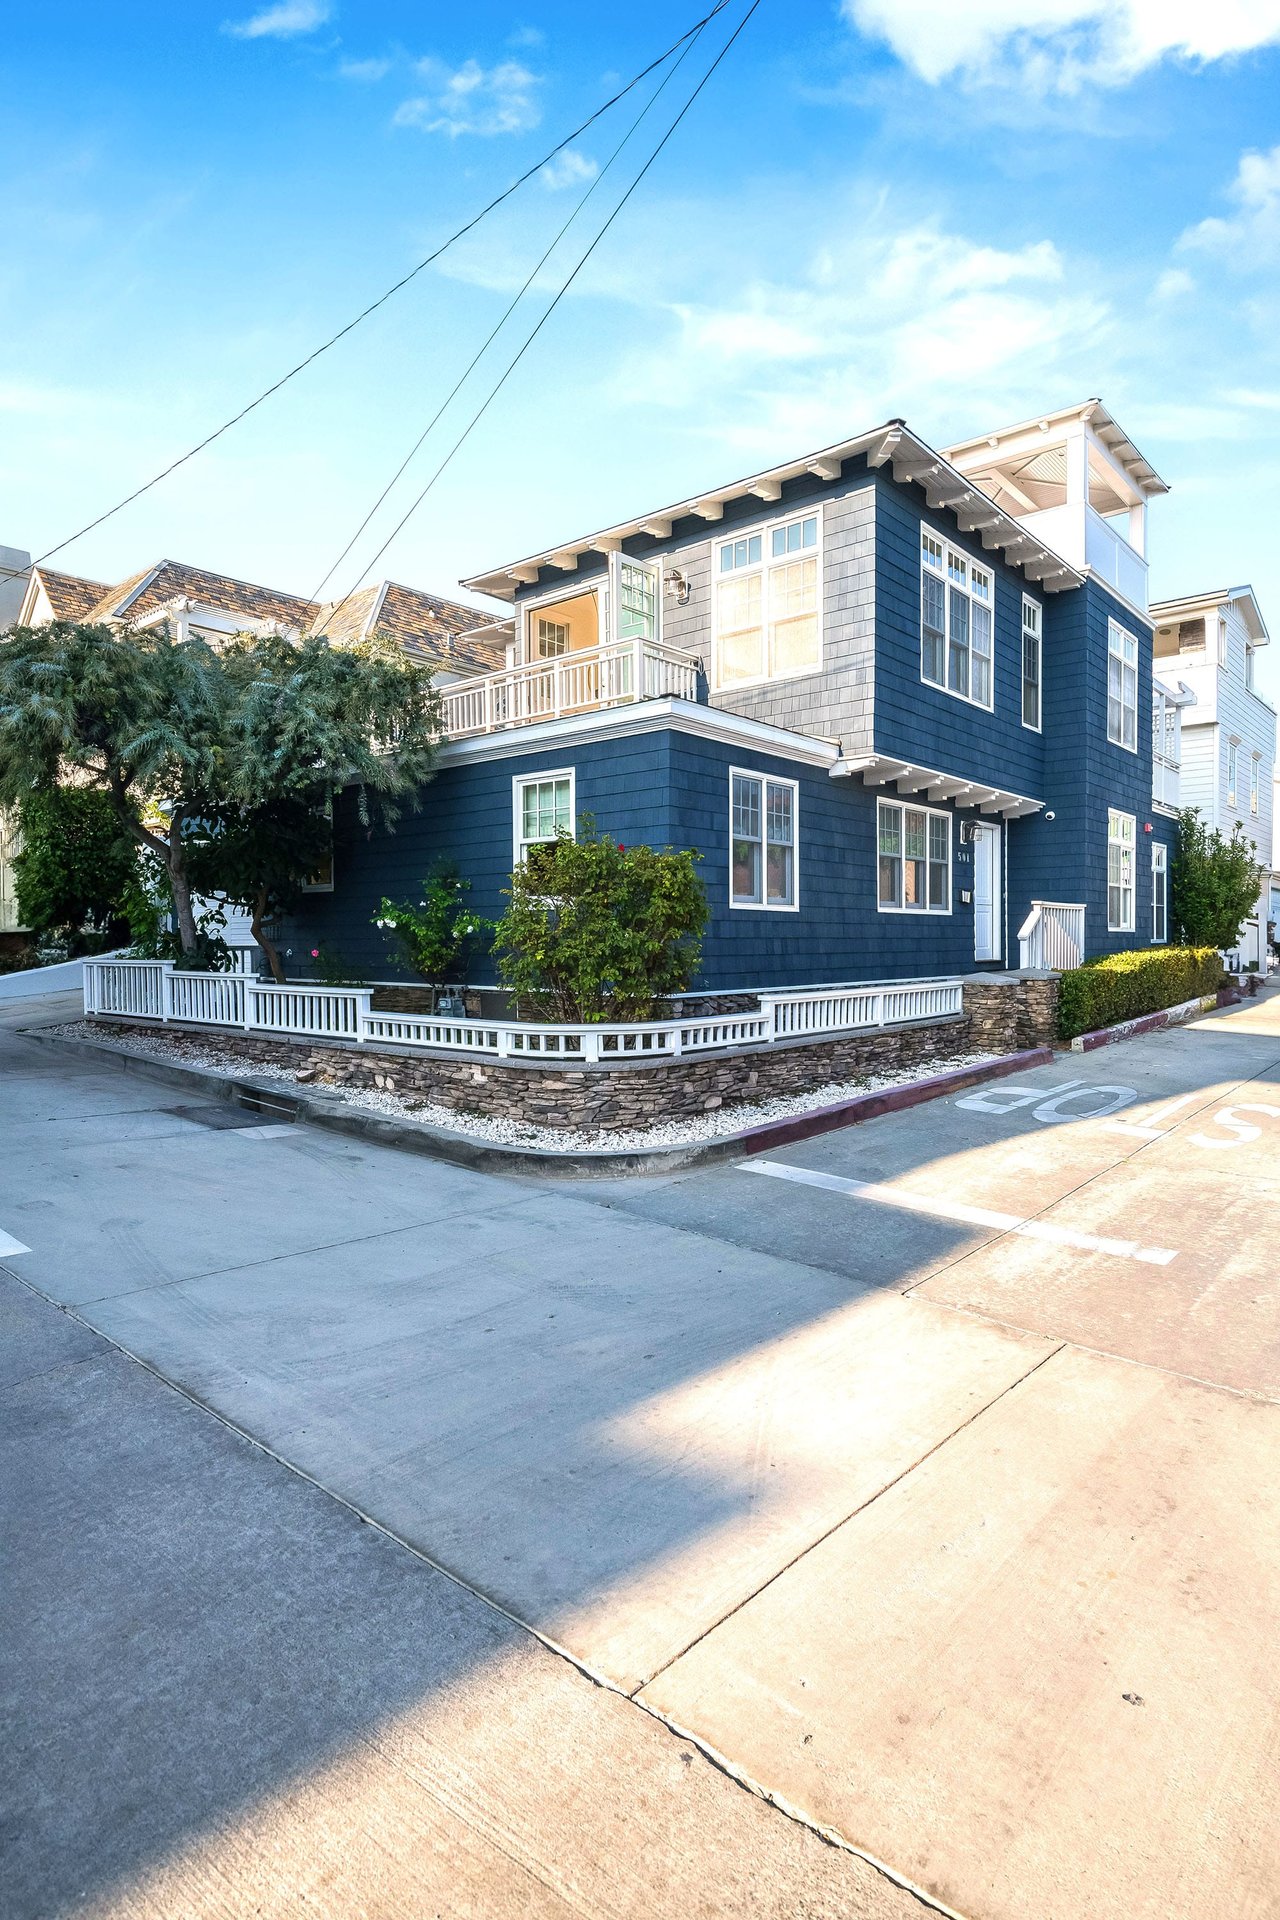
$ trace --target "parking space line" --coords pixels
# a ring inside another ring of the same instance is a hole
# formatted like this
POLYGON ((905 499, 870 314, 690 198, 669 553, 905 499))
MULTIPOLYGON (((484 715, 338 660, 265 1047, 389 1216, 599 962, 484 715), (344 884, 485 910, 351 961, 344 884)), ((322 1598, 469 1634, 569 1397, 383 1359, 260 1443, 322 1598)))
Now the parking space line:
POLYGON ((988 1228, 1086 1252, 1097 1252, 1159 1266, 1169 1265, 1177 1256, 1176 1250, 1144 1246, 1135 1241, 1090 1234, 1045 1221, 923 1195, 888 1185, 866 1182, 773 1161, 756 1159, 737 1163, 738 1170, 774 1177, 830 1191, 845 1197, 864 1200, 962 1224, 988 1228))
POLYGON ((0 1230, 0 1257, 27 1253, 31 1251, 29 1247, 15 1238, 0 1230))

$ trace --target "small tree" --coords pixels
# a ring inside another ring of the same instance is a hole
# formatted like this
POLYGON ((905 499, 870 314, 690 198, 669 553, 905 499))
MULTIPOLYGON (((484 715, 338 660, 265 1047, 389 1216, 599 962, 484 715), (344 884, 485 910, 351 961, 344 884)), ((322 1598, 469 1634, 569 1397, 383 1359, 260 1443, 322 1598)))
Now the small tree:
POLYGON ((1244 922, 1257 907, 1262 879, 1255 842, 1247 839, 1239 822, 1235 823, 1229 840, 1217 829, 1209 830, 1197 809, 1184 809, 1179 815, 1171 869, 1171 915, 1176 939, 1184 945, 1229 950, 1236 946, 1244 922))
POLYGON ((495 947, 503 982, 545 1018, 568 1021, 641 1020, 651 1017, 657 1001, 686 989, 697 968, 708 911, 704 890, 696 870, 697 852, 621 845, 596 832, 588 817, 577 841, 562 832, 555 841, 534 848, 512 875, 508 908, 496 927, 495 947))
POLYGON ((480 941, 493 935, 494 925, 469 909, 463 897, 470 887, 449 863, 438 864, 423 882, 422 896, 416 903, 382 900, 375 925, 391 934, 415 971, 432 984, 446 984, 465 969, 464 962, 480 941))
POLYGON ((20 922, 38 936, 64 937, 72 951, 94 951, 130 938, 130 911, 138 886, 138 848, 125 834, 108 795, 92 787, 59 787, 26 796, 19 811, 20 849, 13 863, 20 922))
POLYGON ((249 913, 254 940, 266 956, 273 978, 283 984, 285 975, 279 952, 265 924, 298 905, 306 881, 319 870, 331 847, 332 821, 323 806, 298 799, 282 799, 255 807, 209 804, 187 843, 187 866, 194 887, 205 895, 218 895, 249 913))

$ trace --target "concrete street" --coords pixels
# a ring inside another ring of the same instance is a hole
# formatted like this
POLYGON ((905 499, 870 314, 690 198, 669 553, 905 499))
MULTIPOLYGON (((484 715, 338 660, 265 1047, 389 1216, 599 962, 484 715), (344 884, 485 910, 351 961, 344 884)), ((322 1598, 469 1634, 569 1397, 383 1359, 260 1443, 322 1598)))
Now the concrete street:
POLYGON ((22 1038, 59 1003, 0 1008, 0 1407, 15 1628, 3 1637, 5 1913, 902 1915, 925 1909, 874 1865, 815 1836, 821 1826, 956 1913, 1013 1918, 1280 1916, 1280 992, 1246 1006, 733 1166, 645 1181, 566 1186, 491 1177, 299 1126, 276 1127, 22 1038), (801 1817, 789 1819, 714 1766, 707 1752, 801 1817))

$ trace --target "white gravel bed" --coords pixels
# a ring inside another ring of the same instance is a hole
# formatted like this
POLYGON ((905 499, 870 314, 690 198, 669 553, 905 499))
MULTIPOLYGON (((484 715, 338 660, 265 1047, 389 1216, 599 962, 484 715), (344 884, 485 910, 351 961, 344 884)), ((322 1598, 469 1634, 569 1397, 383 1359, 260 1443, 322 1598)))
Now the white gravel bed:
MULTIPOLYGON (((436 1129, 492 1144, 573 1153, 605 1149, 624 1151, 703 1144, 767 1122, 787 1119, 870 1092, 907 1085, 951 1071, 989 1063, 995 1057, 981 1052, 959 1052, 928 1060, 909 1072, 876 1074, 826 1084, 810 1092, 735 1103, 698 1116, 642 1128, 561 1129, 472 1114, 461 1116, 454 1110, 416 1096, 309 1080, 301 1083, 304 1091, 315 1089, 355 1107, 390 1116, 422 1122, 436 1129)), ((251 1077, 298 1084, 297 1069, 239 1058, 210 1036, 133 1030, 122 1037, 128 1048, 231 1077, 251 1077)), ((101 1041, 110 1035, 110 1028, 82 1021, 46 1029, 56 1035, 101 1041)))

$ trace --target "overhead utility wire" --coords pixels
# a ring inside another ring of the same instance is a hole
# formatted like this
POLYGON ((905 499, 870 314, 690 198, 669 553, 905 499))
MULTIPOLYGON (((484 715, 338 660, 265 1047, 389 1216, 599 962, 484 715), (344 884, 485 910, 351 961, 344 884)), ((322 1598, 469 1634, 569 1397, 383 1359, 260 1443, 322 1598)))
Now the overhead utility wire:
POLYGON ((506 324, 561 241, 695 46, 704 28, 701 24, 686 43, 682 51, 590 183, 497 322, 437 409, 416 441, 310 597, 315 602, 319 601, 324 588, 355 545, 482 358, 506 324))
POLYGON ((344 607, 423 502, 510 377, 647 174, 762 2, 753 0, 748 9, 597 234, 556 293, 548 307, 413 503, 362 571, 344 597, 332 609, 316 631, 318 636, 344 607))
POLYGON ((716 4, 659 55, 461 227, 344 326, 194 446, 102 514, 37 557, 32 564, 38 566, 114 516, 221 437, 368 318, 474 228, 629 93, 730 4, 730 0, 717 0, 716 4))

